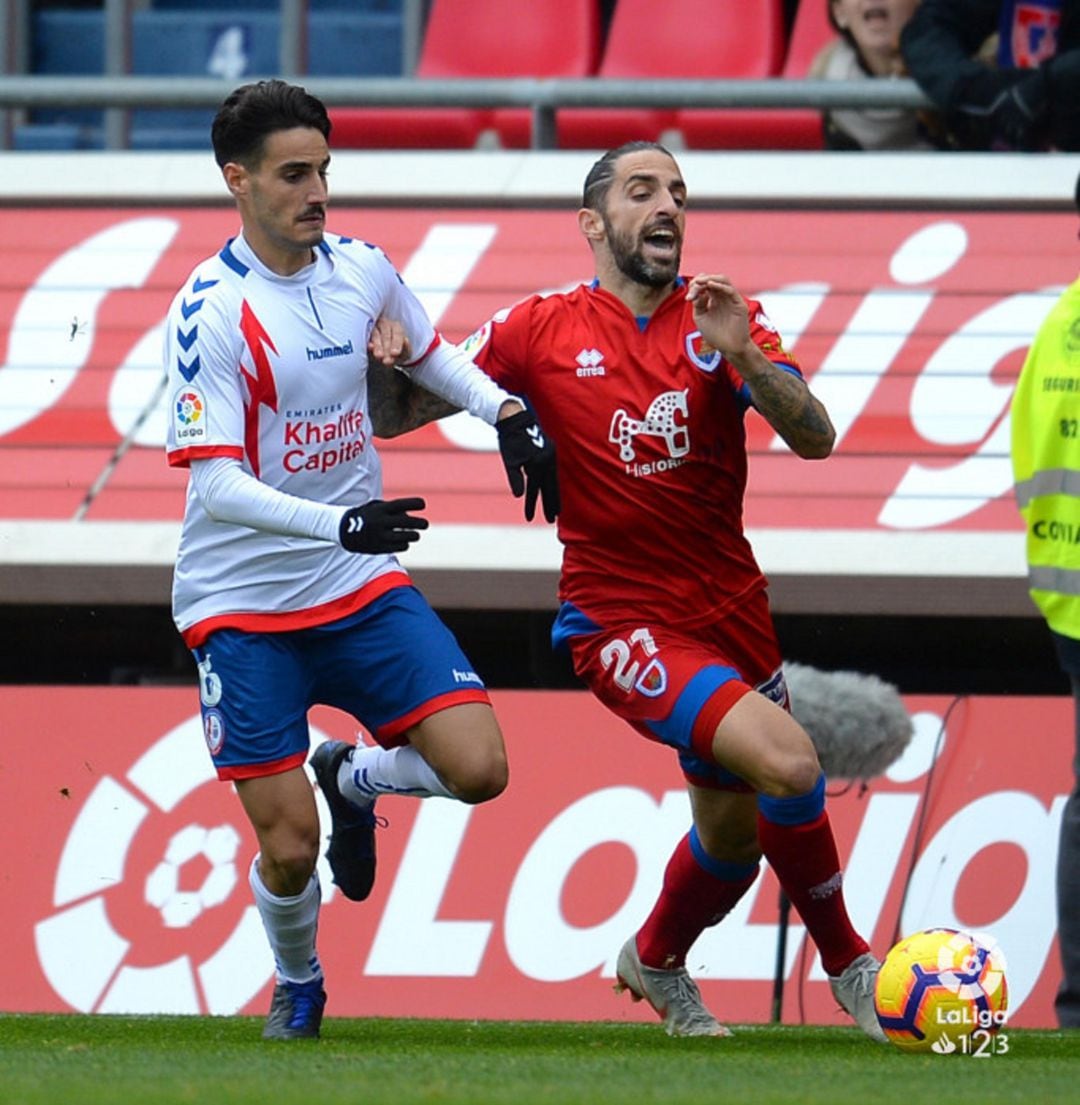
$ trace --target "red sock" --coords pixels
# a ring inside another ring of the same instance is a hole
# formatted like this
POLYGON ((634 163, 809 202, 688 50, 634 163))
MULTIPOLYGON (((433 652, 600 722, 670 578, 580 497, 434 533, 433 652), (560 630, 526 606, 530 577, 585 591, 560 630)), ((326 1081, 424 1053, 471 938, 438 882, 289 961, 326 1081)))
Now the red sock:
POLYGON ((637 935, 638 956, 644 965, 664 969, 674 969, 684 965, 687 952, 704 929, 719 922, 734 906, 752 884, 758 872, 758 866, 712 863, 713 870, 706 869, 695 854, 688 834, 677 845, 666 867, 661 892, 651 912, 637 935), (726 879, 719 872, 736 876, 726 879))
POLYGON ((840 864, 827 812, 823 812, 814 820, 804 824, 784 825, 768 820, 759 811, 758 822, 759 842, 781 885, 798 912, 820 953, 824 968, 829 975, 838 975, 856 958, 870 949, 852 926, 842 893, 840 864))

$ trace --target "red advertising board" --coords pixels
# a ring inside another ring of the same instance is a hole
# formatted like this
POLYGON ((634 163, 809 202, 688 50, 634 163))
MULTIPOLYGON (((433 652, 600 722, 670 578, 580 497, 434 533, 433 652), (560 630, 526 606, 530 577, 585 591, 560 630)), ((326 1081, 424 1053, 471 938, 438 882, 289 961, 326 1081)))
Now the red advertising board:
MULTIPOLYGON (((381 799, 379 879, 371 899, 358 905, 341 898, 322 869, 324 900, 319 937, 333 1016, 640 1020, 650 1015, 612 992, 614 956, 652 904, 667 855, 688 826, 688 806, 673 756, 633 734, 582 692, 494 692, 511 759, 511 786, 497 801, 475 808, 444 800, 381 799)), ((192 688, 8 688, 0 699, 0 799, 6 844, 0 866, 8 965, 0 1006, 11 1011, 265 1012, 273 969, 245 879, 255 845, 230 786, 213 779, 192 688)), ((1013 1024, 1050 1027, 1058 979, 1053 880, 1058 826, 1071 775, 1073 707, 1066 698, 905 698, 914 722, 913 742, 886 774, 865 786, 832 784, 830 808, 844 865, 849 909, 877 953, 885 953, 895 933, 942 925, 992 932, 1006 952, 1013 1024)), ((732 1023, 769 1020, 778 940, 776 882, 767 871, 733 914, 699 940, 688 961, 711 1008, 732 1023)), ((793 916, 783 968, 785 1022, 843 1023, 798 918, 793 916)), ((350 718, 321 708, 312 715, 315 739, 353 737, 350 718)))
MULTIPOLYGON (((1016 531, 1007 453, 1009 398, 1027 343, 1061 287, 1076 277, 1075 215, 1042 212, 703 211, 691 212, 683 270, 726 271, 746 294, 760 296, 831 412, 838 429, 838 448, 825 467, 799 462, 777 443, 761 420, 750 421, 752 464, 746 523, 753 528, 1016 531)), ((155 391, 160 377, 160 329, 170 300, 195 263, 237 231, 234 212, 193 208, 28 209, 7 209, 0 259, 6 276, 0 296, 0 519, 176 520, 182 511, 183 475, 166 469, 162 455, 166 399, 155 391), (118 445, 127 438, 133 445, 112 468, 118 445)), ((458 341, 500 308, 535 290, 561 289, 591 277, 591 259, 570 211, 341 208, 332 217, 335 229, 382 244, 449 338, 458 341)), ((458 419, 385 444, 388 494, 425 493, 434 522, 519 525, 519 507, 506 494, 500 467, 482 454, 492 441, 458 419)))

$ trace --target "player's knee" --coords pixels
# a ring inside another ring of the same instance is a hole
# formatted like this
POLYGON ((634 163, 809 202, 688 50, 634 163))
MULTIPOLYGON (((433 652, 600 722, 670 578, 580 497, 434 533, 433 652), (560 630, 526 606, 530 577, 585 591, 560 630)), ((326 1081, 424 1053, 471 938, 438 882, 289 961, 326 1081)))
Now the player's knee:
POLYGON ((770 796, 780 798, 793 797, 809 793, 816 786, 821 773, 821 767, 813 747, 807 742, 808 747, 776 757, 764 772, 758 790, 770 796))
POLYGON ((318 834, 293 834, 286 840, 275 840, 271 846, 263 845, 260 862, 265 876, 263 881, 271 881, 278 886, 287 888, 285 894, 296 894, 302 892, 310 879, 318 861, 319 845, 318 834))
POLYGON ((455 771, 453 778, 445 781, 458 799, 469 804, 479 804, 496 798, 504 791, 508 783, 508 769, 505 757, 490 757, 490 758, 464 766, 455 771))

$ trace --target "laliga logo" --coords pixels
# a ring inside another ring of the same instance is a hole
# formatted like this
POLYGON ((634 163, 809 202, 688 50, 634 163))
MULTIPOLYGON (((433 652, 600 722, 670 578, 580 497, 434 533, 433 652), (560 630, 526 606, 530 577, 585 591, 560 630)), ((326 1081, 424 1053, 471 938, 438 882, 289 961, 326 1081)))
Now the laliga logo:
POLYGON ((687 425, 676 422, 676 416, 681 415, 684 420, 688 417, 687 389, 662 393, 654 399, 647 410, 643 420, 634 419, 621 408, 614 413, 609 434, 609 441, 619 445, 620 459, 627 464, 635 459, 633 439, 640 434, 660 437, 664 439, 670 458, 684 457, 690 449, 687 425))
POLYGON ((160 910, 163 923, 170 928, 186 927, 192 924, 204 910, 222 904, 230 895, 237 881, 235 860, 240 839, 239 835, 231 825, 224 824, 209 830, 199 824, 190 824, 171 837, 165 856, 150 874, 145 885, 145 901, 160 910), (211 870, 197 890, 183 890, 180 884, 184 865, 201 856, 210 863, 211 870))
MULTIPOLYGON (((934 337, 934 347, 927 355, 909 345, 936 302, 939 282, 965 259, 969 249, 968 230, 960 219, 932 219, 895 244, 883 243, 885 279, 866 289, 811 377, 811 387, 832 415, 838 453, 900 357, 909 359, 913 377, 905 407, 889 414, 907 419, 902 429, 917 446, 929 446, 928 460, 914 459, 883 499, 876 524, 891 529, 932 529, 967 517, 1012 490, 1009 456, 1009 405, 1014 384, 997 371, 1003 360, 1026 349, 1062 286, 1038 287, 993 300, 934 337)), ((96 334, 98 310, 113 290, 142 287, 171 245, 180 225, 175 218, 142 217, 122 220, 84 239, 53 260, 22 295, 11 324, 6 363, 0 366, 0 436, 11 433, 58 403, 91 357, 92 343, 72 340, 71 318, 96 334)), ((133 345, 109 385, 108 414, 119 440, 130 433, 132 445, 160 447, 167 437, 168 400, 155 394, 160 381, 163 322, 157 321, 133 345)), ((495 236, 494 226, 444 226, 435 224, 411 260, 404 277, 420 287, 437 270, 440 291, 427 290, 422 297, 432 319, 437 321, 495 236)), ((827 300, 846 285, 812 269, 805 278, 756 291, 793 350, 827 300)), ((461 448, 490 451, 498 447, 487 427, 462 414, 438 424, 439 432, 461 448)), ((639 425, 624 412, 613 428, 624 459, 639 425)), ((199 422, 177 428, 191 442, 205 433, 206 409, 199 422)), ((470 349, 488 338, 487 326, 466 342, 470 349)), ((779 452, 788 447, 776 436, 768 447, 779 452)))
MULTIPOLYGON (((954 951, 970 947, 970 940, 962 933, 957 933, 938 951, 939 981, 951 992, 966 1000, 973 1001, 985 995, 992 996, 1001 987, 1006 967, 1004 953, 991 936, 976 936, 979 946, 967 955, 958 967, 954 962, 954 951)), ((980 1015, 985 1014, 988 1019, 986 1025, 1004 1023, 1006 1010, 1000 1011, 996 1020, 990 1010, 979 1010, 980 1015)), ((966 1008, 950 1011, 958 1015, 967 1013, 966 1008)), ((964 1023, 961 1018, 947 1023, 964 1023)))
MULTIPOLYGON (((895 529, 923 529, 944 525, 969 515, 1012 489, 1009 407, 1014 384, 998 380, 995 369, 1004 358, 1026 348, 1062 288, 1050 287, 1006 297, 985 308, 952 330, 919 368, 905 412, 918 439, 945 450, 940 463, 912 462, 880 509, 878 524, 895 529)), ((965 256, 969 243, 967 230, 957 221, 938 221, 921 228, 904 240, 887 261, 892 286, 870 288, 810 381, 815 394, 830 412, 836 432, 834 451, 839 449, 934 301, 937 293, 931 282, 943 278, 965 256)), ((793 347, 830 291, 829 284, 811 282, 761 294, 789 343, 793 347)), ((775 451, 787 448, 778 434, 769 447, 775 451)))
POLYGON ((199 396, 193 392, 188 391, 180 394, 176 402, 176 413, 178 422, 184 425, 189 425, 199 421, 203 413, 203 405, 199 396))
MULTIPOLYGON (((35 945, 41 970, 54 991, 75 1010, 86 1012, 232 1014, 253 999, 274 975, 272 957, 244 876, 256 849, 231 789, 218 781, 203 745, 201 719, 196 715, 173 728, 142 754, 122 778, 102 777, 76 816, 60 857, 53 890, 54 912, 34 926, 35 945), (249 834, 247 849, 234 820, 249 834)), ((336 890, 323 860, 319 861, 324 900, 331 900, 336 890)), ((329 816, 320 792, 315 793, 323 827, 329 827, 329 816)), ((313 733, 313 745, 326 738, 313 733)))

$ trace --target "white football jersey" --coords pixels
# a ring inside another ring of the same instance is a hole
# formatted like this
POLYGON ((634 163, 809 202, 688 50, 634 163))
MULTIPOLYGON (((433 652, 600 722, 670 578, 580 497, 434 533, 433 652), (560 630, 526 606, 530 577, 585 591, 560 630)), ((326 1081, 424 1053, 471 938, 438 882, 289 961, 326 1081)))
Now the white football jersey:
MULTIPOLYGON (((373 443, 367 396, 367 341, 380 313, 400 321, 419 361, 439 339, 424 310, 380 249, 350 238, 330 236, 315 250, 316 262, 291 278, 266 269, 241 236, 196 267, 173 302, 167 317, 164 356, 169 382, 168 462, 183 467, 200 458, 232 457, 268 486, 303 498, 347 508, 382 496, 381 464, 373 443)), ((279 535, 211 519, 189 483, 173 589, 173 615, 188 644, 194 646, 219 626, 284 629, 322 623, 352 611, 391 584, 408 582, 394 555, 359 556, 326 541, 279 535)))

